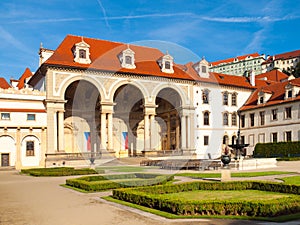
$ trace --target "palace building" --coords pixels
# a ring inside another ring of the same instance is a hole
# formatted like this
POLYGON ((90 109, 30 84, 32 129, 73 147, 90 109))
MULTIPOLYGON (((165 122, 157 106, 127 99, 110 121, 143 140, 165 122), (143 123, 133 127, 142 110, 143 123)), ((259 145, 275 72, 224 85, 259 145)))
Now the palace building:
POLYGON ((282 83, 269 74, 257 76, 253 73, 248 77, 209 72, 209 64, 204 58, 197 63, 177 64, 169 53, 162 53, 158 49, 77 36, 67 35, 56 50, 40 49, 40 66, 34 74, 24 73, 15 85, 8 85, 0 80, 1 88, 0 108, 1 112, 0 131, 0 152, 3 157, 2 164, 13 166, 17 168, 62 165, 81 165, 85 159, 97 159, 126 157, 187 158, 219 158, 226 145, 236 142, 239 120, 239 112, 249 101, 257 91, 272 83, 282 83))

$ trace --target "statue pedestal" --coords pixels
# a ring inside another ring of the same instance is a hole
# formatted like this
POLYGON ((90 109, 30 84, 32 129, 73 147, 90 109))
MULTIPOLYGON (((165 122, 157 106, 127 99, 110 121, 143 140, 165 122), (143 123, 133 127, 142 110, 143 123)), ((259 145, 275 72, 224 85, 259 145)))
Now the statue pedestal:
POLYGON ((221 169, 221 182, 231 181, 231 172, 229 168, 225 168, 221 169))

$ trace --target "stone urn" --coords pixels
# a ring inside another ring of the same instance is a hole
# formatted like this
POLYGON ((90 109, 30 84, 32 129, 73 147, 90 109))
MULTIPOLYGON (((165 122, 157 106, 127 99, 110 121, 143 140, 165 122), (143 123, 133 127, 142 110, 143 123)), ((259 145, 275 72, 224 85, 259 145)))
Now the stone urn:
POLYGON ((230 155, 226 154, 222 155, 221 156, 221 160, 223 164, 224 169, 225 168, 228 168, 228 164, 231 162, 231 158, 230 155))

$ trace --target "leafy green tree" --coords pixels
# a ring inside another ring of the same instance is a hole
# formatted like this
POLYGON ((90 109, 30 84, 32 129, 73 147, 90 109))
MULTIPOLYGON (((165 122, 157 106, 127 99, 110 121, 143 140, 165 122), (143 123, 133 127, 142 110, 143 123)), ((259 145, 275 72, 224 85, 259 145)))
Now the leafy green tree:
POLYGON ((292 73, 296 78, 300 77, 300 61, 299 61, 296 66, 293 70, 292 73))

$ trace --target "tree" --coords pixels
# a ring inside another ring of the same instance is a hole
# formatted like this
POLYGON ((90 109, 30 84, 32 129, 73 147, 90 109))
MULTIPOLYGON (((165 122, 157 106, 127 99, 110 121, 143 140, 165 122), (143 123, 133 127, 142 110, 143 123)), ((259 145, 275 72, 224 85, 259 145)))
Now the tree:
POLYGON ((300 61, 299 61, 296 66, 293 70, 292 73, 294 76, 295 77, 297 78, 300 77, 300 61))

